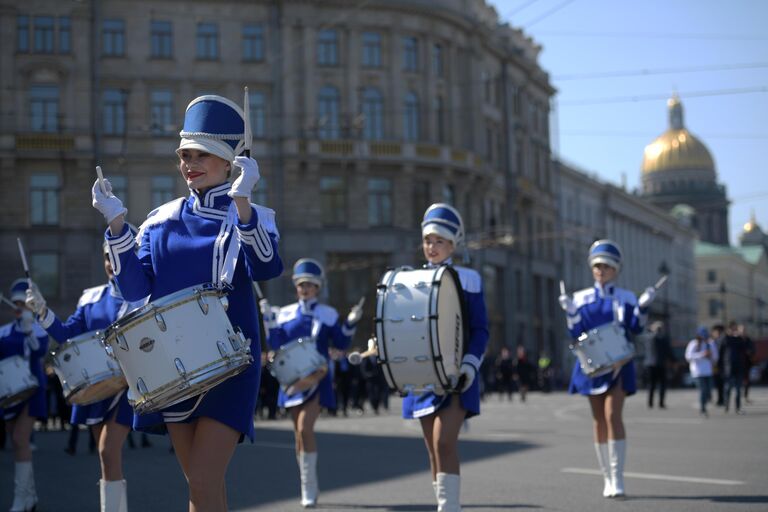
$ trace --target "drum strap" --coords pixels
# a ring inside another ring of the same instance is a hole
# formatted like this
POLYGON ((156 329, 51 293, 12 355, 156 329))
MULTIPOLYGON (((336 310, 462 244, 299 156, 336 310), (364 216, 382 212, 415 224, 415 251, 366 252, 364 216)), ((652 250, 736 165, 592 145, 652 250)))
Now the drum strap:
POLYGON ((214 246, 214 267, 219 262, 219 258, 223 255, 223 261, 221 261, 219 266, 220 272, 216 272, 214 276, 214 284, 218 286, 223 284, 228 285, 232 283, 237 262, 240 250, 240 238, 232 235, 237 221, 237 211, 233 200, 229 207, 226 220, 222 223, 222 227, 218 237, 214 246), (231 241, 227 249, 226 243, 228 237, 231 241))

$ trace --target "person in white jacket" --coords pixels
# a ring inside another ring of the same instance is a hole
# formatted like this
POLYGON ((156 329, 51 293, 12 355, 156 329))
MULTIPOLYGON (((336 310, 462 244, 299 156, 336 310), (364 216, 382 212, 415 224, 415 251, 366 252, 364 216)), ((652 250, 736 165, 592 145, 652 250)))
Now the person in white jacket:
POLYGON ((709 417, 706 408, 706 404, 710 401, 714 368, 718 359, 718 352, 716 344, 710 339, 708 329, 702 326, 697 329, 696 337, 689 342, 686 348, 685 357, 689 364, 690 376, 695 379, 696 384, 699 389, 700 409, 700 414, 705 417, 709 417))

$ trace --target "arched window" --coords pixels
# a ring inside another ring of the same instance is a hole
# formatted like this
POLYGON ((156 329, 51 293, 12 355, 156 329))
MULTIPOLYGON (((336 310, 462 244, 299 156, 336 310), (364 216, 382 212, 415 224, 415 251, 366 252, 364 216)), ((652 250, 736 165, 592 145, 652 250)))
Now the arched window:
POLYGON ((338 90, 332 86, 325 86, 320 89, 318 96, 318 138, 323 139, 339 139, 339 119, 340 97, 338 90))
POLYGON ((405 97, 404 103, 403 120, 403 139, 410 141, 415 141, 419 139, 420 132, 419 121, 419 103, 418 96, 413 92, 408 92, 405 97))
POLYGON ((362 105, 362 113, 364 117, 363 134, 363 138, 367 140, 381 140, 383 137, 383 98, 379 90, 373 87, 368 87, 363 90, 362 105))

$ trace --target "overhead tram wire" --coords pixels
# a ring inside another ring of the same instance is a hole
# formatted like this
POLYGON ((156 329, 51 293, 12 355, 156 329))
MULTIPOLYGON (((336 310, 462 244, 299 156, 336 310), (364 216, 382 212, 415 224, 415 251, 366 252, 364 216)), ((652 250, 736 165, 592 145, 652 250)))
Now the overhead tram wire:
POLYGON ((546 12, 534 19, 520 25, 524 30, 528 30, 531 26, 545 19, 563 8, 575 0, 565 0, 565 1, 546 12))
POLYGON ((529 1, 514 9, 513 9, 506 14, 503 19, 508 19, 509 17, 514 15, 520 12, 538 1, 539 0, 529 0, 529 1))
MULTIPOLYGON (((669 98, 669 92, 663 93, 654 93, 642 95, 609 97, 573 100, 560 100, 558 106, 584 106, 600 104, 638 102, 642 101, 665 100, 669 98)), ((698 97, 732 95, 747 94, 768 92, 768 86, 763 85, 743 88, 721 89, 704 91, 678 92, 679 97, 688 99, 698 97)))
POLYGON ((559 81, 604 78, 644 76, 667 74, 704 72, 711 71, 723 71, 749 69, 768 68, 768 62, 759 62, 757 63, 729 64, 672 68, 646 69, 614 71, 598 71, 586 73, 580 73, 556 75, 551 78, 555 81, 559 81))
POLYGON ((736 34, 674 33, 612 32, 590 32, 568 31, 553 30, 549 31, 539 31, 538 36, 575 37, 600 37, 624 39, 640 38, 669 39, 694 39, 717 40, 737 40, 760 41, 768 40, 768 36, 762 35, 740 34, 736 34))

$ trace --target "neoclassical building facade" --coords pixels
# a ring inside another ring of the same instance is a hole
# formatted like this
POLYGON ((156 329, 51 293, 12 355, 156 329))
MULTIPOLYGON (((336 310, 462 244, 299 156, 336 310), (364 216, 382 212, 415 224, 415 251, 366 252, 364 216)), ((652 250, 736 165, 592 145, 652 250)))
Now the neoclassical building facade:
MULTIPOLYGON (((288 268, 300 257, 315 257, 327 266, 329 302, 343 311, 365 294, 368 323, 358 330, 359 345, 372 330, 375 283, 386 267, 421 263, 419 219, 430 202, 450 202, 463 213, 469 237, 469 264, 484 274, 491 329, 491 351, 521 343, 536 351, 555 349, 559 321, 552 316, 559 262, 555 248, 556 194, 550 162, 548 112, 554 89, 536 59, 541 48, 519 30, 500 22, 495 11, 482 0, 401 1, 205 1, 189 0, 72 2, 0 0, 0 174, 2 178, 0 224, 1 283, 5 286, 22 273, 14 238, 21 237, 28 249, 33 274, 55 311, 71 312, 82 289, 104 281, 100 244, 104 223, 89 201, 97 163, 129 209, 128 219, 137 225, 157 205, 188 193, 175 168, 179 126, 187 103, 199 94, 216 93, 241 103, 245 84, 249 87, 254 154, 263 175, 253 200, 276 210, 281 236, 281 254, 288 268)), ((274 305, 295 300, 287 275, 264 287, 274 305)))

